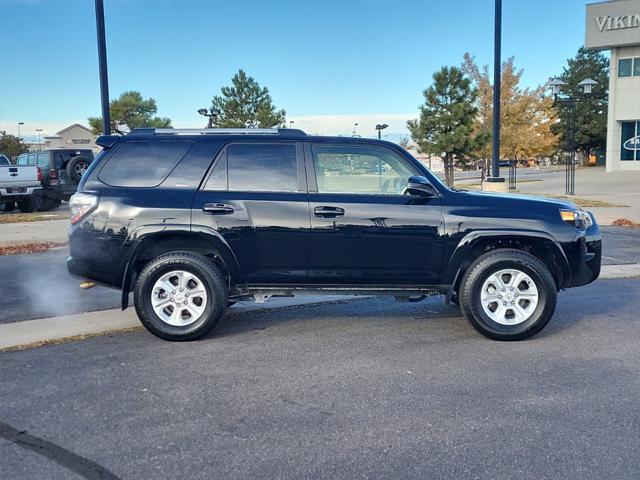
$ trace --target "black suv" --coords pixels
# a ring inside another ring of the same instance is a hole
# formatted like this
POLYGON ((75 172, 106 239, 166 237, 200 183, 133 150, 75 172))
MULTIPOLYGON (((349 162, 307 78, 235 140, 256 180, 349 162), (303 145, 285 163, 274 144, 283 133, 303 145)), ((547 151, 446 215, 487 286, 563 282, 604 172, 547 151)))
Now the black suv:
POLYGON ((82 176, 94 159, 93 151, 89 149, 56 149, 25 153, 17 156, 16 165, 35 165, 41 168, 42 176, 42 189, 40 194, 33 197, 32 201, 20 206, 21 211, 50 210, 59 206, 62 200, 67 201, 75 192, 82 176))
POLYGON ((200 130, 138 129, 123 137, 103 136, 96 141, 104 148, 79 183, 78 192, 71 198, 70 256, 68 260, 69 273, 122 289, 122 308, 127 308, 129 292, 134 291, 135 308, 141 321, 153 334, 168 340, 192 340, 213 329, 229 304, 244 299, 263 301, 270 296, 289 296, 299 293, 385 294, 416 301, 434 293, 460 305, 464 315, 477 330, 495 340, 519 340, 538 333, 553 316, 558 290, 586 284, 599 277, 602 239, 594 217, 571 203, 519 196, 469 192, 450 189, 405 150, 390 142, 359 138, 309 136, 295 129, 200 130))

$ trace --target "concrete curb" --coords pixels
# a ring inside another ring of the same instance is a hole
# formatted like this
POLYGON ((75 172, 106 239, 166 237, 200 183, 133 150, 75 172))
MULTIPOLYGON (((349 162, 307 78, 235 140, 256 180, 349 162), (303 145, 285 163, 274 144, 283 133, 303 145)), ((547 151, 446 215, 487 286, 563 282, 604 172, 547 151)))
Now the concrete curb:
MULTIPOLYGON (((0 351, 32 347, 58 342, 64 340, 70 340, 128 330, 142 328, 133 308, 123 311, 115 309, 49 318, 10 323, 6 324, 0 324, 0 351)), ((264 304, 256 304, 249 302, 241 302, 232 308, 227 315, 232 316, 263 310, 270 310, 317 304, 352 300, 359 297, 347 296, 302 296, 291 299, 274 299, 264 304)), ((622 265, 607 265, 602 267, 600 279, 619 279, 640 277, 640 264, 624 264, 622 265)))
MULTIPOLYGON (((70 340, 128 330, 143 328, 133 307, 124 311, 116 309, 98 311, 55 317, 0 324, 0 351, 40 346, 45 344, 56 343, 62 340, 70 340)), ((256 304, 252 302, 240 302, 229 310, 226 315, 232 317, 246 313, 290 308, 301 306, 352 300, 359 297, 339 295, 307 295, 291 298, 275 298, 264 304, 256 304)))

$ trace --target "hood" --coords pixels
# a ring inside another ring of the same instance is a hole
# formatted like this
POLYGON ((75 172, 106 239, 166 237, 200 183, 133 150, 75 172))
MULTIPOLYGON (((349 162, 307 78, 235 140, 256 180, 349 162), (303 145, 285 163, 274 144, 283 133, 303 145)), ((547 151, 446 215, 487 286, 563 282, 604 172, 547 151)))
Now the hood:
POLYGON ((470 191, 454 190, 455 195, 464 196, 466 200, 472 204, 482 206, 503 206, 542 209, 552 209, 556 210, 560 209, 581 210, 583 209, 570 201, 528 195, 514 194, 508 194, 470 191))

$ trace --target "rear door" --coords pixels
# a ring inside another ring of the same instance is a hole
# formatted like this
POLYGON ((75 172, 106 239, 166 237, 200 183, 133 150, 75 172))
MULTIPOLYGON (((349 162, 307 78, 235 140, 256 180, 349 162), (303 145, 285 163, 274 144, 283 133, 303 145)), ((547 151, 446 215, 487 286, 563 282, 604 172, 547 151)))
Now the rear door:
POLYGON ((312 282, 325 284, 412 285, 436 285, 439 281, 443 248, 443 215, 440 197, 421 197, 403 194, 410 176, 422 174, 410 161, 387 147, 361 144, 334 144, 320 143, 306 146, 307 171, 310 175, 309 198, 312 227, 309 277, 312 282))
POLYGON ((289 284, 305 282, 308 271, 310 222, 306 182, 303 163, 302 144, 298 142, 262 142, 240 141, 227 144, 218 155, 207 179, 195 196, 192 213, 193 226, 202 225, 215 229, 230 247, 236 257, 246 282, 250 284, 289 284))

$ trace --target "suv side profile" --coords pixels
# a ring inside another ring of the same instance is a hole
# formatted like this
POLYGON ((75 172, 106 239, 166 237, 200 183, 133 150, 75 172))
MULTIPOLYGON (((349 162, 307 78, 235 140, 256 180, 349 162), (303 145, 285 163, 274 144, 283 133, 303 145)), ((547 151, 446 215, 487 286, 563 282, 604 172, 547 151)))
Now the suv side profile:
POLYGON ((21 211, 50 210, 59 207, 62 200, 68 201, 75 192, 82 176, 88 168, 94 158, 92 150, 88 149, 55 149, 27 153, 19 155, 16 160, 16 165, 37 165, 42 171, 42 189, 40 195, 34 197, 32 202, 20 207, 21 211))
POLYGON ((295 129, 190 130, 138 129, 123 137, 103 135, 96 142, 104 148, 83 177, 71 202, 69 273, 122 289, 122 309, 127 308, 129 293, 133 291, 136 311, 143 325, 156 336, 170 340, 191 340, 202 336, 215 327, 228 305, 245 298, 260 302, 272 296, 291 296, 299 293, 370 294, 417 300, 433 294, 445 294, 447 302, 456 302, 472 326, 487 337, 499 340, 518 340, 532 336, 545 327, 553 315, 559 290, 592 282, 600 275, 601 237, 595 218, 572 203, 513 195, 468 192, 447 188, 437 177, 397 144, 373 139, 309 136, 295 129))

